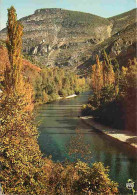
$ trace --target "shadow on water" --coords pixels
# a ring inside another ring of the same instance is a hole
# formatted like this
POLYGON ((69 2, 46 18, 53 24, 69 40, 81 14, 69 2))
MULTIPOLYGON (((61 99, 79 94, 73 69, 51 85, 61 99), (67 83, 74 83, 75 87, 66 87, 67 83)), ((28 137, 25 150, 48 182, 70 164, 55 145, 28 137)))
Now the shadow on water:
POLYGON ((53 137, 48 134, 43 134, 41 138, 40 137, 39 145, 41 150, 43 154, 43 156, 51 156, 49 155, 53 156, 56 161, 59 159, 62 161, 63 159, 64 161, 64 156, 61 151, 60 147, 56 143, 53 138, 53 137), (46 139, 46 143, 45 141, 46 139), (56 147, 56 151, 55 149, 56 147))
MULTIPOLYGON (((82 120, 78 116, 80 115, 81 105, 87 102, 90 93, 84 93, 79 96, 75 98, 71 99, 57 101, 50 104, 46 104, 39 106, 37 110, 38 114, 37 121, 40 120, 41 122, 39 129, 40 135, 38 139, 39 144, 41 150, 45 156, 52 155, 52 159, 55 161, 63 161, 68 157, 66 153, 66 146, 69 142, 72 136, 76 134, 76 129, 79 129, 84 135, 86 143, 89 143, 92 157, 91 162, 92 163, 96 161, 102 161, 105 166, 110 166, 110 177, 115 181, 119 182, 120 188, 122 194, 127 194, 127 191, 125 187, 128 179, 132 179, 137 185, 137 156, 136 150, 125 144, 115 141, 117 140, 112 140, 108 137, 100 133, 97 133, 96 129, 84 124, 82 120)), ((132 141, 137 141, 135 140, 130 140, 129 138, 129 142, 132 141)))

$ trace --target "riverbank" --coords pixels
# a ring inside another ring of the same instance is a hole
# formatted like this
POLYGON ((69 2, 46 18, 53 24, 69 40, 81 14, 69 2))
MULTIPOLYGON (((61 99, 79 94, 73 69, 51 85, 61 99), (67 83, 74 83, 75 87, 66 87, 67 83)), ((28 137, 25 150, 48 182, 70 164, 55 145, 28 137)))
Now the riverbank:
POLYGON ((60 96, 55 99, 51 100, 53 101, 44 102, 40 101, 42 102, 37 102, 35 103, 35 107, 36 107, 43 104, 48 104, 58 100, 64 99, 68 99, 78 96, 75 94, 70 95, 65 97, 62 97, 60 96))
POLYGON ((75 94, 70 95, 65 97, 59 97, 58 100, 63 99, 67 99, 72 98, 78 96, 75 94))
POLYGON ((128 144, 133 147, 137 149, 137 136, 132 134, 132 133, 128 131, 124 131, 116 129, 111 128, 98 123, 94 120, 93 116, 83 116, 85 117, 80 117, 83 121, 84 122, 92 127, 97 131, 98 131, 110 137, 111 138, 115 139, 121 142, 128 144))

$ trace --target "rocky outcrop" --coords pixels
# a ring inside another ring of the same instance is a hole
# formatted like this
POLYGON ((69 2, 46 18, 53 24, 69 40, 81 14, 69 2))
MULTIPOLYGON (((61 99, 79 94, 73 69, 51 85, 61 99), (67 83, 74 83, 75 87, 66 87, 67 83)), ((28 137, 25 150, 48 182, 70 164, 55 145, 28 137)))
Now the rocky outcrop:
POLYGON ((86 69, 87 73, 90 68, 91 65, 95 63, 95 57, 97 53, 100 57, 101 59, 102 55, 102 51, 105 49, 109 55, 112 59, 115 58, 117 59, 121 67, 122 66, 127 66, 129 59, 132 59, 136 57, 136 44, 137 46, 136 37, 136 29, 137 23, 132 23, 134 24, 129 25, 124 29, 107 39, 103 42, 95 46, 93 50, 92 51, 92 56, 88 59, 82 64, 78 67, 79 71, 81 69, 86 69))
MULTIPOLYGON (((118 56, 129 48, 135 42, 134 38, 129 35, 134 28, 132 25, 135 23, 135 14, 136 10, 131 11, 117 16, 106 19, 98 16, 86 13, 71 11, 60 9, 40 9, 35 11, 35 13, 29 16, 25 17, 20 20, 24 26, 23 46, 23 50, 24 54, 30 55, 37 61, 46 66, 60 66, 58 67, 69 66, 75 69, 80 68, 86 66, 88 61, 91 65, 95 58, 96 54, 101 54, 102 49, 106 48, 111 55, 112 56, 118 56)), ((6 28, 0 32, 0 38, 5 40, 6 28)))
MULTIPOLYGON (((72 63, 75 61, 74 56, 79 57, 78 62, 80 62, 83 57, 84 52, 87 57, 86 51, 91 49, 94 45, 104 40, 110 36, 110 34, 107 30, 111 23, 109 20, 101 17, 90 14, 79 12, 71 11, 60 9, 40 9, 35 11, 35 13, 29 16, 22 18, 21 21, 24 26, 23 46, 23 50, 25 54, 31 55, 37 60, 41 62, 42 64, 47 65, 73 65, 77 65, 72 63)), ((2 39, 5 38, 5 30, 2 30, 0 34, 2 39)))

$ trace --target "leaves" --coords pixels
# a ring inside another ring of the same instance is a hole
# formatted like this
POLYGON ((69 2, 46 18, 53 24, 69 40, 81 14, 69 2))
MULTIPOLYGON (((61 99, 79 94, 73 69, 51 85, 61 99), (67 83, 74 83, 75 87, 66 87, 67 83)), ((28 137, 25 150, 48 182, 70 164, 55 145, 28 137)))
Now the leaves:
MULTIPOLYGON (((36 127, 34 124, 32 110, 33 110, 32 97, 33 91, 29 83, 25 83, 21 74, 22 60, 21 53, 23 28, 17 21, 15 7, 11 7, 8 11, 8 50, 10 63, 10 67, 6 68, 4 76, 4 87, 0 102, 0 163, 1 167, 0 176, 0 182, 2 186, 4 194, 24 194, 28 195, 35 194, 52 194, 50 195, 59 194, 72 194, 87 193, 91 192, 93 194, 100 193, 107 193, 114 194, 117 190, 117 184, 112 182, 109 178, 107 172, 108 170, 101 164, 95 164, 91 168, 85 163, 79 161, 75 163, 69 163, 67 162, 63 164, 59 163, 53 163, 50 158, 43 158, 38 145, 37 140, 38 132, 36 127)), ((80 81, 82 87, 84 83, 84 79, 77 81, 73 74, 68 76, 64 84, 65 89, 70 83, 74 85, 80 81), (72 78, 69 81, 68 78, 72 78)), ((83 148, 79 142, 77 144, 79 150, 83 152, 87 151, 88 147, 83 148)), ((83 139, 82 136, 80 135, 78 140, 82 143, 83 139)), ((72 146, 75 144, 72 140, 72 146)), ((50 72, 52 77, 52 72, 50 72)))

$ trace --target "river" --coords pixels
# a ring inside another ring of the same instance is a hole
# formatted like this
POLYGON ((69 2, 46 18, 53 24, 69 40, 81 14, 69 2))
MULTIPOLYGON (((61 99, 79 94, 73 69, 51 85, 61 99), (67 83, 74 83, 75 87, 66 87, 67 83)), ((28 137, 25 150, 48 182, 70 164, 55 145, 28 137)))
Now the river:
POLYGON ((96 161, 100 161, 104 163, 104 165, 110 167, 110 175, 111 179, 118 182, 120 191, 123 194, 127 194, 129 191, 126 190, 126 183, 128 179, 132 179, 137 183, 137 156, 135 150, 122 143, 113 141, 105 136, 96 132, 92 128, 85 124, 83 122, 79 117, 82 104, 86 103, 88 99, 90 92, 86 92, 74 98, 56 101, 49 104, 40 105, 37 109, 37 119, 40 123, 39 128, 40 135, 38 140, 42 153, 46 156, 52 155, 53 161, 64 161, 68 156, 66 152, 66 147, 70 140, 76 133, 76 129, 80 130, 84 135, 84 139, 87 144, 88 142, 91 152, 91 158, 90 162, 92 163, 96 161))

